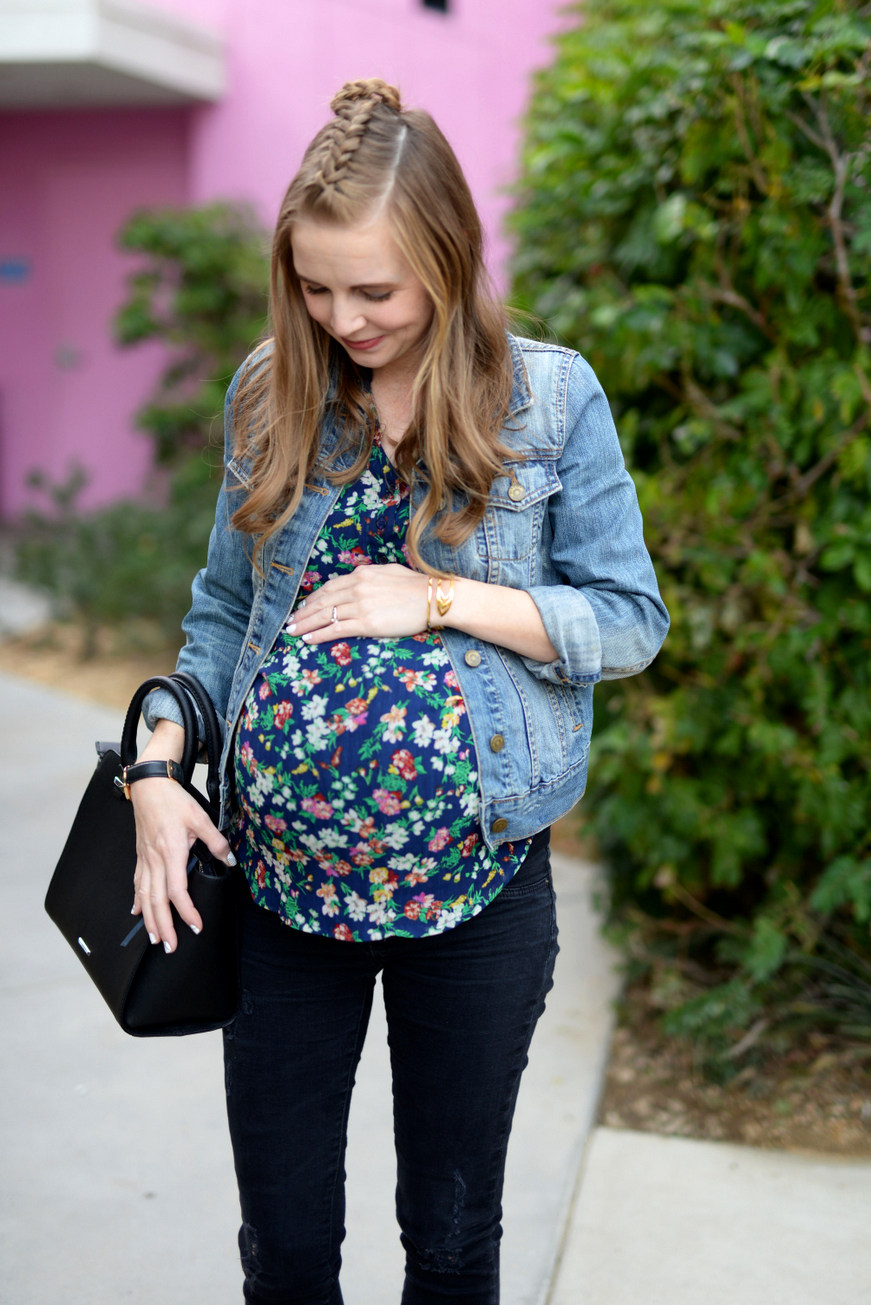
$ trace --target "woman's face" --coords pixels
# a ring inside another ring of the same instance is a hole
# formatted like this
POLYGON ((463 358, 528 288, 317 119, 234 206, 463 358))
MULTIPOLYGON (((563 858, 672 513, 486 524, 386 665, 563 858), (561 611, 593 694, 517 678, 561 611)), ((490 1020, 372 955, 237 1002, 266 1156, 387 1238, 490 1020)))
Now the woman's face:
POLYGON ((383 215, 348 226, 308 218, 293 224, 292 240, 293 262, 310 316, 344 347, 355 362, 379 371, 382 376, 415 375, 433 314, 432 303, 423 285, 404 258, 394 240, 392 223, 383 215))

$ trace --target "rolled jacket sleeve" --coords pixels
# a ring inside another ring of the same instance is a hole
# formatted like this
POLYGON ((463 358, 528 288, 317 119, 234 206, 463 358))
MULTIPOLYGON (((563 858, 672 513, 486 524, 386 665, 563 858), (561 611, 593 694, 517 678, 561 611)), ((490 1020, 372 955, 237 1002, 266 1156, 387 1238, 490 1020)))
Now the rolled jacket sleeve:
POLYGON ((566 440, 556 468, 562 488, 550 498, 548 508, 549 537, 543 568, 544 583, 529 588, 558 659, 547 664, 524 657, 525 666, 536 676, 560 684, 582 685, 636 674, 650 664, 661 646, 670 624, 646 546, 636 491, 625 465, 607 399, 590 366, 577 355, 567 375, 565 396, 566 440))

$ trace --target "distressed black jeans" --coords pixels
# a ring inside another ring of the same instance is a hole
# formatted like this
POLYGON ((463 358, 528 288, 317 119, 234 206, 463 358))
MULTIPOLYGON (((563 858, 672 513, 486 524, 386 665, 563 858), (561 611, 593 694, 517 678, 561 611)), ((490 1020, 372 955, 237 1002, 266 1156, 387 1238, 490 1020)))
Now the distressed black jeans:
POLYGON ((376 975, 382 973, 392 1069, 397 1170, 396 1208, 407 1265, 401 1305, 498 1305, 503 1168, 516 1097, 532 1034, 551 984, 557 944, 547 833, 537 836, 520 870, 497 898, 475 918, 432 938, 351 943, 299 932, 247 900, 243 912, 243 1008, 224 1038, 228 1111, 242 1211, 240 1243, 248 1305, 343 1305, 339 1279, 344 1222, 344 1158, 351 1091, 367 1027, 376 975))

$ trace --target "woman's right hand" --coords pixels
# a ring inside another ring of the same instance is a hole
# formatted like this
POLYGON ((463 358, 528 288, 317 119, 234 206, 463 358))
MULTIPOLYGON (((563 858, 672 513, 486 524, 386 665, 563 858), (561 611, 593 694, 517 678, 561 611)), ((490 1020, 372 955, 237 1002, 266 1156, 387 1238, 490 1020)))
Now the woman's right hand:
MULTIPOLYGON (((133 915, 142 915, 152 945, 162 942, 167 952, 173 952, 178 944, 170 904, 174 905, 182 921, 198 934, 204 924, 188 892, 187 866, 192 845, 199 838, 217 859, 231 865, 236 863, 229 844, 206 813, 178 782, 172 779, 146 778, 131 784, 130 793, 134 807, 137 842, 137 862, 134 881, 133 915)), ((142 760, 181 760, 184 738, 182 727, 162 719, 138 759, 142 760)))

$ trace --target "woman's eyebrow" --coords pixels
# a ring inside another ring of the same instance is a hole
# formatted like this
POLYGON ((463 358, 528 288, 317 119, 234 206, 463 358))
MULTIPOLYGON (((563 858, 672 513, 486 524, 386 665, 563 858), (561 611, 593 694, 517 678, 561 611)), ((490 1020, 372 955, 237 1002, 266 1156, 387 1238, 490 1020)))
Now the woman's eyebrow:
MULTIPOLYGON (((356 291, 373 291, 395 289, 399 283, 398 281, 385 280, 376 282, 351 285, 350 289, 356 291)), ((311 286, 322 287, 323 283, 320 282, 315 278, 308 276, 299 269, 295 269, 298 279, 305 282, 311 286)))

